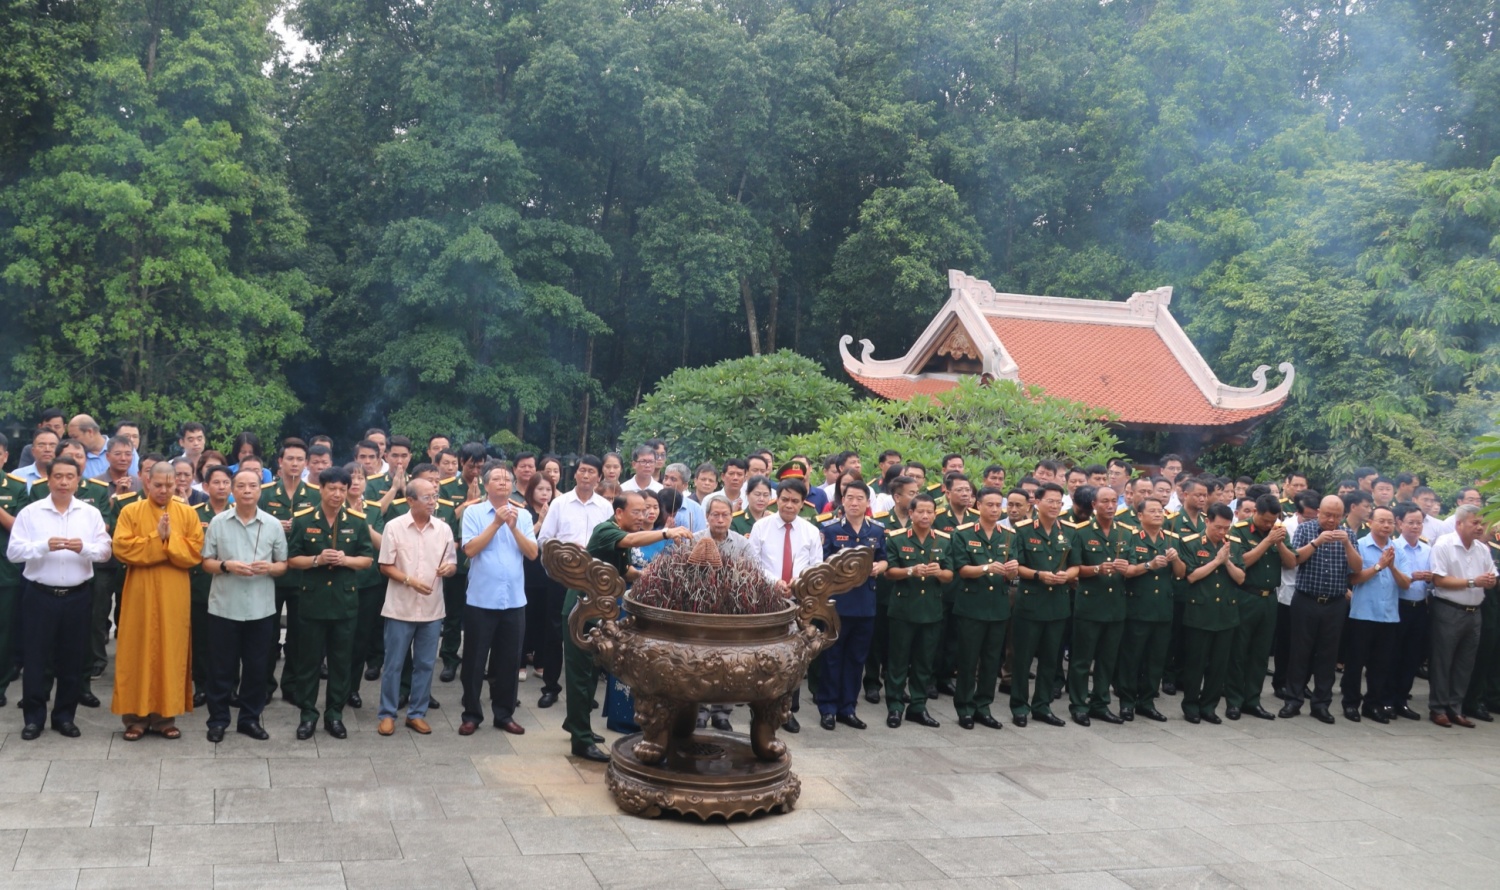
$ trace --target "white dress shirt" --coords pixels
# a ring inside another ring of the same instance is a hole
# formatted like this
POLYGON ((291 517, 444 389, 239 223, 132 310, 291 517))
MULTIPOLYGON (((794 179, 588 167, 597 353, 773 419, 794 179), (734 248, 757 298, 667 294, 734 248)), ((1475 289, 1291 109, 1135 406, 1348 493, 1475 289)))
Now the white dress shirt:
POLYGON ((791 527, 791 544, 793 560, 791 576, 793 580, 809 567, 823 562, 822 534, 813 524, 800 517, 795 517, 791 523, 785 523, 777 513, 770 512, 755 523, 748 538, 749 545, 754 556, 760 563, 767 578, 773 582, 782 581, 783 556, 787 526, 791 527))
POLYGON ((1431 516, 1424 515, 1422 537, 1424 537, 1429 545, 1436 541, 1439 536, 1450 529, 1443 529, 1443 521, 1431 516))
MULTIPOLYGON (((1494 573, 1496 569, 1489 547, 1483 539, 1476 539, 1470 547, 1465 548, 1457 532, 1450 532, 1441 536, 1431 546, 1431 570, 1435 576, 1447 578, 1473 579, 1482 574, 1494 573)), ((1447 589, 1434 585, 1432 589, 1433 596, 1464 606, 1477 606, 1482 603, 1485 589, 1478 587, 1463 589, 1447 589)))
POLYGON ((11 562, 24 563, 23 577, 41 585, 63 588, 79 585, 94 577, 93 563, 108 561, 112 554, 111 541, 99 510, 92 505, 72 497, 65 511, 59 512, 50 496, 23 508, 15 517, 7 549, 7 557, 11 562), (81 553, 65 550, 49 551, 48 540, 53 537, 81 539, 81 553))
MULTIPOLYGON (((1295 565, 1290 568, 1283 566, 1281 574, 1281 581, 1277 594, 1278 602, 1282 605, 1291 605, 1295 592, 1297 569, 1295 565)), ((1298 516, 1294 513, 1284 519, 1282 523, 1286 530, 1286 541, 1289 547, 1299 521, 1298 516)), ((1269 558, 1277 553, 1275 548, 1270 548, 1262 558, 1269 558)))
POLYGON ((613 516, 613 505, 597 493, 593 494, 588 501, 581 501, 575 489, 557 497, 550 505, 537 534, 537 540, 539 544, 553 538, 586 547, 595 527, 613 516))
POLYGON ((620 484, 621 492, 628 492, 633 491, 637 492, 648 490, 655 492, 660 491, 663 487, 662 483, 651 479, 644 488, 637 483, 634 476, 620 484))
POLYGON ((708 497, 722 497, 730 503, 733 512, 738 512, 746 509, 747 506, 743 486, 738 497, 731 498, 723 488, 708 497))

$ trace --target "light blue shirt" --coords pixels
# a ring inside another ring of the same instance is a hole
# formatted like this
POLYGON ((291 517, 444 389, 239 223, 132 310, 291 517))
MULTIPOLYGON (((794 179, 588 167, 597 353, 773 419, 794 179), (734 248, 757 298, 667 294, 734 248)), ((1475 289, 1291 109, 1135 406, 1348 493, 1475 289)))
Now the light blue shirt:
POLYGON ((684 498, 683 504, 675 516, 676 526, 685 527, 695 534, 707 528, 706 516, 702 507, 698 503, 684 498))
MULTIPOLYGON (((502 525, 485 548, 469 562, 467 604, 481 608, 498 610, 524 607, 527 601, 524 589, 524 557, 509 527, 502 525)), ((467 507, 462 522, 462 542, 466 544, 480 535, 495 518, 495 507, 488 500, 467 507)), ((517 533, 532 541, 536 540, 531 518, 526 510, 518 509, 515 526, 517 533)))
MULTIPOLYGON (((1369 580, 1353 586, 1349 617, 1353 619, 1386 623, 1399 622, 1398 599, 1398 586, 1391 569, 1382 569, 1369 580)), ((1372 535, 1367 535, 1357 541, 1357 549, 1365 567, 1370 567, 1380 560, 1384 549, 1375 543, 1372 535)))
MULTIPOLYGON (((1431 571, 1431 545, 1419 540, 1416 544, 1408 544, 1404 537, 1398 536, 1394 541, 1396 553, 1395 565, 1401 572, 1409 577, 1416 571, 1431 571)), ((1408 588, 1400 593, 1400 599, 1410 601, 1423 601, 1428 597, 1429 582, 1413 580, 1408 588)))
POLYGON ((43 478, 35 463, 17 468, 14 475, 18 478, 24 481, 27 485, 28 493, 34 483, 40 479, 43 478))

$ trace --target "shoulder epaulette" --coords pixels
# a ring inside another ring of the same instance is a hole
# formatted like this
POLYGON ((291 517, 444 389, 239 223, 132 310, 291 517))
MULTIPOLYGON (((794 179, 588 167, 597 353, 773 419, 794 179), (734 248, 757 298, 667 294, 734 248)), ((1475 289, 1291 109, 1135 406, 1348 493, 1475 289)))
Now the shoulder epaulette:
POLYGON ((364 512, 352 509, 346 509, 346 512, 350 515, 354 516, 362 520, 366 520, 366 516, 364 512))
POLYGON ((367 477, 367 482, 374 481, 382 480, 388 477, 388 473, 380 473, 373 476, 367 477))
POLYGON ((830 511, 826 511, 820 514, 816 517, 818 522, 824 522, 829 519, 833 517, 833 513, 830 509, 830 511))
POLYGON ((1419 536, 1419 542, 1424 543, 1430 543, 1426 537, 1424 536, 1419 536))
POLYGON ((38 478, 32 483, 33 485, 47 483, 48 477, 44 476, 38 478))
POLYGON ((404 497, 396 499, 394 499, 391 503, 393 507, 397 504, 404 504, 408 500, 404 497))
POLYGON ((304 482, 303 484, 308 488, 316 491, 320 491, 320 486, 311 482, 304 482))
POLYGON ((842 519, 838 517, 830 517, 825 520, 823 517, 819 517, 820 524, 824 527, 831 527, 840 523, 842 519))
POLYGON ((1029 518, 1013 523, 1013 526, 1017 528, 1029 526, 1033 524, 1033 520, 1029 518))
POLYGON ((736 511, 732 514, 732 518, 737 518, 745 515, 747 511, 743 510, 736 511))
POLYGON ((294 517, 300 517, 309 513, 313 512, 316 508, 312 506, 307 506, 300 510, 294 512, 294 517))
POLYGON ((1198 539, 1201 536, 1200 533, 1192 533, 1192 534, 1181 536, 1180 540, 1181 540, 1185 543, 1198 539))
POLYGON ((1126 523, 1122 522, 1117 522, 1116 524, 1130 532, 1139 532, 1139 527, 1126 523))
POLYGON ((1164 529, 1163 532, 1165 535, 1181 540, 1181 536, 1177 533, 1164 529))
POLYGON ((1233 528, 1245 528, 1249 526, 1249 522, 1245 520, 1242 520, 1237 522, 1232 525, 1233 528))
POLYGON ((139 496, 141 492, 135 491, 131 491, 113 496, 117 502, 122 502, 139 496))
POLYGON ((1058 519, 1060 524, 1075 530, 1084 527, 1089 523, 1086 522, 1079 522, 1062 519, 1058 519))
POLYGON ((11 479, 15 481, 19 482, 23 484, 27 484, 27 480, 20 477, 14 473, 7 473, 6 476, 11 479))
POLYGON ((946 539, 950 538, 950 534, 946 532, 936 529, 932 529, 933 534, 941 538, 946 539))
POLYGON ((450 506, 454 506, 454 501, 448 499, 442 498, 438 498, 438 503, 443 505, 450 506))
POLYGON ((188 500, 180 496, 174 495, 173 497, 173 501, 184 504, 188 504, 188 500))
POLYGON ((969 522, 958 526, 953 531, 962 531, 970 529, 974 527, 975 523, 973 522, 969 522))
POLYGON ((92 484, 97 485, 103 487, 109 487, 107 484, 95 478, 91 478, 86 480, 85 479, 85 484, 92 484))
POLYGON ((1166 519, 1170 521, 1180 515, 1180 511, 1167 511, 1166 515, 1166 519))
POLYGON ((907 534, 909 530, 908 528, 903 528, 899 529, 887 529, 887 535, 893 537, 907 534))
POLYGON ((890 515, 890 511, 879 511, 881 512, 874 513, 872 518, 879 520, 884 519, 890 515))
POLYGON ((1231 542, 1238 544, 1242 544, 1244 543, 1242 539, 1233 535, 1228 536, 1228 538, 1231 542))
POLYGON ((262 490, 273 487, 277 484, 276 480, 275 480, 261 484, 261 488, 262 490))
POLYGON ((453 476, 445 479, 440 479, 438 485, 446 485, 454 482, 458 480, 459 476, 453 476))

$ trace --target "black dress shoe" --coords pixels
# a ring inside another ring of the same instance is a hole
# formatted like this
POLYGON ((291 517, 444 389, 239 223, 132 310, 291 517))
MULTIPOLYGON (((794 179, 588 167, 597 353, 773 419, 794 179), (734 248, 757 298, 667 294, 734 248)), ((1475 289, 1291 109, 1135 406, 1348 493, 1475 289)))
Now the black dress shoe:
POLYGON ((321 662, 319 670, 319 675, 320 679, 324 680, 328 679, 329 675, 327 662, 326 659, 321 662))
POLYGON ((1065 727, 1065 721, 1050 712, 1043 712, 1045 713, 1033 714, 1035 718, 1042 722, 1055 727, 1065 727))
POLYGON ((598 748, 597 745, 580 746, 575 744, 571 749, 572 756, 578 757, 592 762, 607 763, 610 761, 610 756, 598 748))
POLYGON ((800 725, 795 714, 789 714, 787 721, 782 725, 782 729, 787 732, 795 734, 800 732, 800 725))
POLYGON ((1028 724, 1028 715, 1013 715, 1013 724, 1020 728, 1025 728, 1028 724))
POLYGON ((879 690, 866 690, 864 697, 866 701, 872 704, 878 704, 880 701, 880 694, 879 690))
POLYGON ((1293 718, 1299 715, 1301 710, 1301 705, 1293 702, 1287 702, 1280 710, 1277 715, 1280 719, 1288 719, 1293 718))
POLYGON ((21 739, 29 741, 39 738, 43 728, 37 724, 26 724, 21 732, 21 739))
POLYGON ((954 684, 946 680, 936 684, 936 690, 941 694, 951 696, 955 695, 956 691, 954 684))
POLYGON ((207 734, 207 740, 216 744, 222 742, 225 736, 225 728, 220 726, 208 727, 207 734))
POLYGON ((52 728, 57 732, 62 735, 69 738, 77 738, 82 734, 78 726, 72 722, 55 723, 52 728))
POLYGON ((721 714, 713 714, 710 719, 711 726, 716 730, 727 732, 732 732, 733 730, 731 721, 728 716, 721 714))
POLYGON ((987 714, 976 714, 974 717, 975 722, 990 729, 999 730, 1003 728, 1003 724, 997 719, 991 715, 987 714))
POLYGON ((1133 722, 1135 715, 1135 710, 1132 708, 1122 708, 1119 715, 1124 722, 1133 722))
POLYGON ((1087 727, 1091 726, 1091 720, 1088 714, 1084 713, 1074 713, 1071 715, 1074 722, 1081 726, 1087 727))
POLYGON ((1327 724, 1331 724, 1335 723, 1335 719, 1327 707, 1316 707, 1311 710, 1312 716, 1321 722, 1327 724))
POLYGON ((940 693, 936 685, 929 687, 925 690, 927 700, 936 700, 940 697, 940 693))
POLYGON ((836 729, 837 722, 836 715, 832 714, 825 714, 820 717, 820 725, 823 729, 831 731, 836 729))
POLYGON ((975 723, 975 717, 966 715, 958 718, 958 724, 962 729, 969 730, 973 730, 975 723))
POLYGON ((601 744, 605 742, 605 737, 599 734, 590 732, 591 737, 594 744, 601 744))
POLYGON ((100 700, 96 695, 91 692, 85 692, 80 695, 78 703, 86 707, 93 708, 97 708, 101 706, 100 700))
POLYGON ((362 698, 358 692, 352 692, 348 698, 347 703, 348 706, 355 709, 362 709, 362 698))
POLYGON ((1382 725, 1390 723, 1390 719, 1382 708, 1362 708, 1360 712, 1361 716, 1382 725))
POLYGON ((1196 725, 1201 723, 1201 717, 1197 714, 1188 714, 1184 713, 1184 720, 1189 723, 1196 725))
POLYGON ((902 717, 900 713, 896 712, 889 712, 886 723, 889 728, 900 728, 902 721, 902 717))
POLYGON ((558 694, 544 691, 538 700, 538 707, 544 709, 552 707, 558 700, 558 694))
POLYGON ((260 741, 264 741, 269 739, 269 733, 257 722, 240 723, 237 728, 237 732, 260 741))
MULTIPOLYGON (((439 677, 440 681, 446 683, 451 682, 455 679, 456 673, 456 668, 449 666, 445 666, 441 671, 439 677)), ((606 755, 606 760, 608 759, 606 755)))
POLYGON ((314 734, 316 729, 316 725, 315 721, 305 721, 298 724, 295 735, 298 740, 310 740, 314 734))
POLYGON ((1404 718, 1411 720, 1421 720, 1422 718, 1420 714, 1408 706, 1404 705, 1396 710, 1396 714, 1404 718))
POLYGON ((1121 715, 1117 715, 1106 708, 1095 712, 1091 712, 1090 716, 1094 719, 1098 719, 1107 724, 1116 725, 1122 724, 1125 722, 1121 715))
POLYGON ((1276 719, 1276 715, 1259 705, 1251 707, 1243 709, 1243 713, 1265 720, 1272 720, 1276 719))
POLYGON ((1494 716, 1485 708, 1481 707, 1471 711, 1464 711, 1463 714, 1470 719, 1485 722, 1494 722, 1494 716))
POLYGON ((206 693, 200 692, 195 692, 192 701, 195 708, 203 706, 206 702, 206 693))
POLYGON ((1353 722, 1360 722, 1361 718, 1359 707, 1344 707, 1343 710, 1344 718, 1353 722))
POLYGON ((1215 712, 1209 712, 1201 715, 1203 721, 1212 725, 1221 725, 1223 721, 1215 712))
POLYGON ((925 710, 917 711, 908 709, 905 715, 905 719, 911 722, 921 725, 933 728, 940 726, 940 723, 925 710))
POLYGON ((369 681, 374 681, 380 679, 381 669, 376 667, 367 667, 363 674, 364 680, 369 681))
POLYGON ((325 721, 325 728, 328 734, 337 739, 347 739, 348 733, 346 728, 342 721, 334 720, 325 721))
POLYGON ((1161 685, 1160 690, 1163 695, 1172 696, 1176 695, 1177 691, 1175 683, 1171 681, 1164 681, 1161 685))
POLYGON ((1241 717, 1241 709, 1234 706, 1228 706, 1226 709, 1225 718, 1232 720, 1239 720, 1241 717))
POLYGON ((837 722, 858 730, 863 730, 867 728, 867 724, 855 715, 856 714, 841 714, 837 716, 837 722))
POLYGON ((1151 708, 1138 708, 1136 712, 1141 716, 1156 722, 1167 722, 1167 717, 1155 708, 1151 708))
POLYGON ((0 708, 6 707, 7 703, 7 698, 4 693, 0 693, 0 708))

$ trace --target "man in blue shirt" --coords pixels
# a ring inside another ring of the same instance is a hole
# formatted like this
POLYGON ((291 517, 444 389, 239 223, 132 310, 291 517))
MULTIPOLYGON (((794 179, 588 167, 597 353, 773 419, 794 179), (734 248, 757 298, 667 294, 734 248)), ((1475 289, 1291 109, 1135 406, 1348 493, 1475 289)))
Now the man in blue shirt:
POLYGON ((1393 510, 1399 536, 1393 543, 1396 555, 1394 570, 1410 579, 1410 584, 1399 592, 1399 620, 1391 646, 1392 666, 1381 702, 1388 715, 1398 715, 1407 719, 1420 720, 1421 714, 1410 707, 1409 700, 1416 675, 1424 658, 1429 632, 1429 615, 1428 594, 1432 577, 1430 543, 1422 537, 1426 515, 1418 505, 1409 502, 1398 504, 1393 510))
POLYGON ((1345 631, 1347 642, 1342 689, 1342 704, 1345 718, 1355 722, 1365 717, 1382 724, 1390 722, 1383 701, 1392 662, 1392 645, 1399 623, 1400 590, 1410 585, 1410 578, 1400 572, 1396 565, 1397 552, 1392 540, 1396 525, 1393 510, 1383 506, 1374 508, 1369 521, 1370 532, 1358 540, 1357 546, 1363 567, 1350 576, 1352 590, 1348 623, 1345 631), (1361 697, 1361 679, 1367 679, 1368 693, 1361 697))
POLYGON ((463 619, 463 655, 460 675, 463 692, 461 735, 472 735, 484 719, 482 700, 483 685, 492 650, 497 669, 490 688, 495 727, 519 736, 525 730, 513 719, 525 622, 524 560, 538 558, 538 546, 529 513, 510 502, 514 481, 512 471, 502 463, 487 464, 481 475, 487 500, 467 507, 462 518, 462 547, 469 561, 469 581, 463 619))
POLYGON ((873 563, 870 576, 860 585, 835 598, 835 606, 840 618, 839 639, 821 655, 821 676, 815 690, 822 729, 833 730, 839 722, 857 729, 864 729, 866 725, 855 713, 875 623, 875 577, 885 569, 885 529, 866 515, 869 502, 869 489, 861 480, 846 484, 843 495, 843 516, 830 519, 822 525, 824 559, 832 558, 839 550, 857 547, 870 547, 873 551, 873 563))

